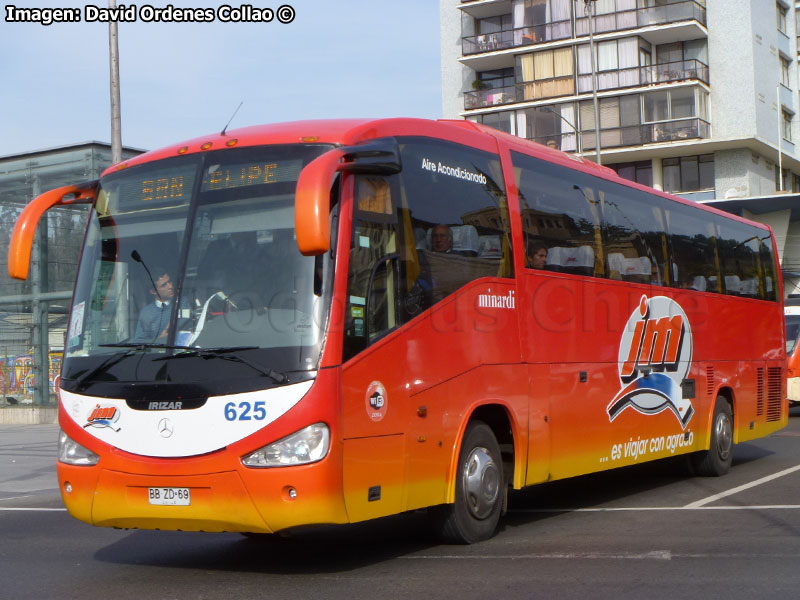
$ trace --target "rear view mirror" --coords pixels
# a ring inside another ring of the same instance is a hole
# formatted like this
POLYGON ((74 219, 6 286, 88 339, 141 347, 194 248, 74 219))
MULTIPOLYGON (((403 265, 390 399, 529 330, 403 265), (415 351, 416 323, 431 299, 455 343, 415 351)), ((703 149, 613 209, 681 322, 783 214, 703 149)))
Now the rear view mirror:
POLYGON ((324 254, 330 247, 330 191, 336 173, 340 171, 363 174, 393 174, 401 172, 401 165, 398 145, 394 139, 384 139, 353 146, 337 148, 325 153, 309 163, 301 172, 298 180, 295 205, 295 224, 298 248, 301 254, 308 256, 324 254))
POLYGON ((330 243, 330 228, 329 219, 331 186, 344 153, 339 149, 334 149, 313 160, 302 170, 298 179, 295 200, 295 225, 298 248, 304 256, 320 255, 328 250, 330 243))
POLYGON ((33 240, 39 222, 43 214, 49 209, 57 205, 68 205, 82 203, 92 203, 95 199, 98 181, 92 181, 83 184, 60 187, 41 194, 25 207, 17 220, 10 239, 8 259, 8 273, 11 278, 24 280, 28 277, 33 240), (75 197, 68 199, 64 199, 71 195, 75 197))

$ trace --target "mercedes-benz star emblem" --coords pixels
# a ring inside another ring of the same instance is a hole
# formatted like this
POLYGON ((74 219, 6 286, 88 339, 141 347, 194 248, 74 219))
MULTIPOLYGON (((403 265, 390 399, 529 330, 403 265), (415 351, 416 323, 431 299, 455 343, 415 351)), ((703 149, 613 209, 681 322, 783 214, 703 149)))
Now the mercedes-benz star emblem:
POLYGON ((167 418, 162 418, 158 424, 158 431, 161 436, 165 438, 169 437, 173 434, 174 430, 174 426, 171 420, 167 418))

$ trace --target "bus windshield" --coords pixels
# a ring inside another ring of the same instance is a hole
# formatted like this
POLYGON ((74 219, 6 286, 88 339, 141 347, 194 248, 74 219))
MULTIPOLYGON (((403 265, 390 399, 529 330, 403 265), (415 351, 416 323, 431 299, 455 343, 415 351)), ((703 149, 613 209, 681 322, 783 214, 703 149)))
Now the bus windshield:
POLYGON ((294 193, 301 168, 331 147, 318 145, 291 145, 235 149, 178 157, 121 170, 102 179, 86 235, 67 334, 63 388, 95 386, 99 395, 120 393, 119 385, 126 385, 129 398, 131 384, 161 384, 200 383, 208 393, 243 391, 299 379, 318 368, 327 295, 326 281, 333 268, 320 258, 302 256, 297 249, 294 225, 294 193))

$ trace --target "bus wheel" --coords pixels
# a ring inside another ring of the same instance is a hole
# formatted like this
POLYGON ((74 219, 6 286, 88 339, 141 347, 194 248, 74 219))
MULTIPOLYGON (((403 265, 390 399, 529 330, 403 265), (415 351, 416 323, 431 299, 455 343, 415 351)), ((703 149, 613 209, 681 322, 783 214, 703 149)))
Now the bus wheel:
POLYGON ((455 503, 436 508, 436 525, 443 540, 449 543, 469 544, 487 539, 494 535, 500 517, 504 499, 504 483, 502 458, 498 443, 491 429, 482 421, 473 421, 467 427, 460 450, 456 486, 455 503))
POLYGON ((695 453, 691 456, 692 467, 695 473, 702 476, 720 476, 725 474, 730 470, 733 454, 733 420, 730 406, 724 397, 719 396, 716 400, 712 425, 710 446, 709 450, 695 453))
POLYGON ((244 532, 240 532, 240 534, 249 540, 256 542, 268 542, 276 539, 290 536, 286 535, 282 535, 279 533, 264 533, 244 532))

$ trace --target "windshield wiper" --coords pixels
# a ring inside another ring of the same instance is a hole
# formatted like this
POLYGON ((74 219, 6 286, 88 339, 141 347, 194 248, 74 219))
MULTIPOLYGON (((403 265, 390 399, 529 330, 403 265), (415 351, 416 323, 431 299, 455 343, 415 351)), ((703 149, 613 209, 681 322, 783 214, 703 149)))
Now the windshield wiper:
POLYGON ((118 348, 147 349, 157 348, 158 349, 180 349, 193 350, 196 348, 188 346, 172 345, 148 343, 144 342, 138 343, 132 342, 128 343, 99 344, 98 347, 114 347, 118 348))
POLYGON ((163 344, 141 343, 119 343, 99 344, 98 347, 121 348, 128 348, 127 351, 121 354, 112 354, 98 365, 77 378, 75 381, 76 388, 99 373, 108 369, 118 363, 125 358, 134 354, 138 351, 154 348, 161 349, 194 349, 186 346, 172 346, 163 344))
POLYGON ((257 349, 257 346, 226 347, 212 348, 193 348, 182 346, 173 347, 173 348, 187 350, 181 353, 154 359, 154 361, 158 361, 191 357, 199 357, 205 359, 216 358, 244 364, 269 377, 279 384, 284 383, 288 381, 288 377, 284 374, 254 362, 235 353, 240 351, 257 349))
POLYGON ((75 380, 76 387, 78 387, 91 378, 102 371, 106 370, 119 362, 125 358, 134 354, 139 350, 143 350, 152 347, 160 347, 155 345, 145 344, 122 343, 120 344, 100 344, 101 347, 109 347, 128 348, 127 351, 121 354, 112 354, 92 369, 86 372, 75 380))

